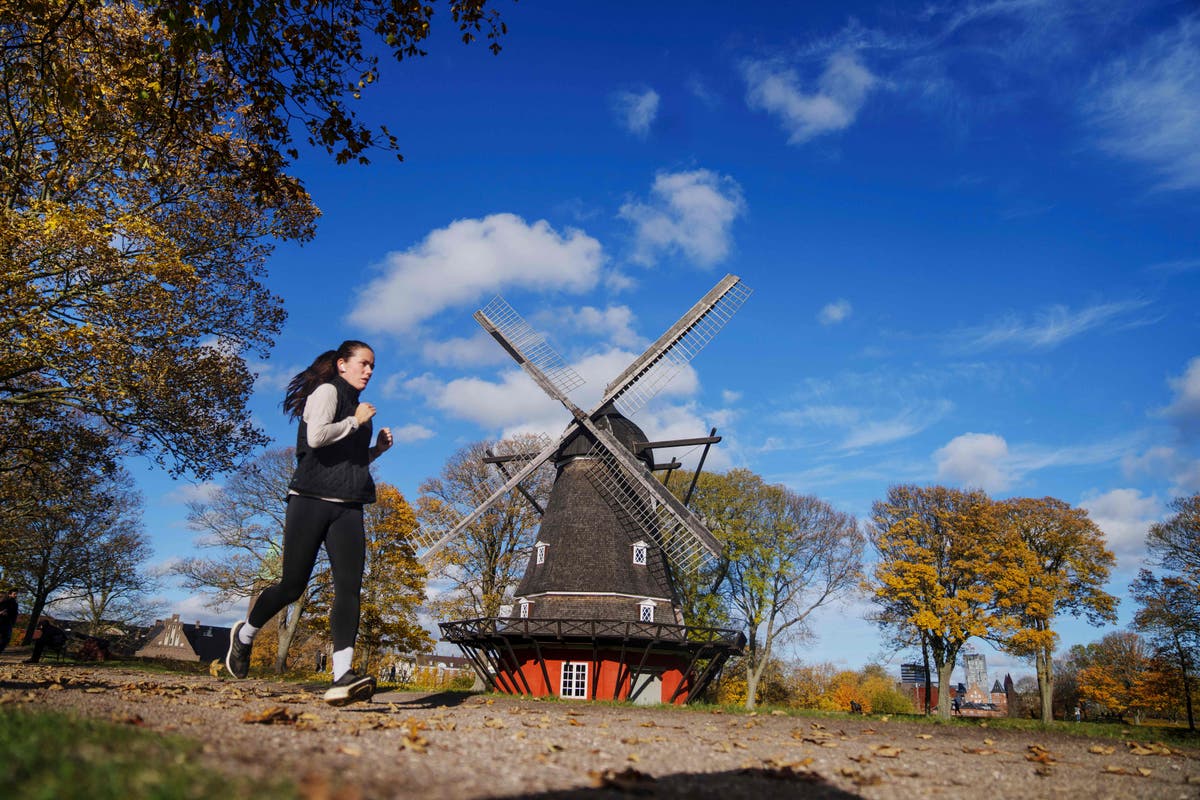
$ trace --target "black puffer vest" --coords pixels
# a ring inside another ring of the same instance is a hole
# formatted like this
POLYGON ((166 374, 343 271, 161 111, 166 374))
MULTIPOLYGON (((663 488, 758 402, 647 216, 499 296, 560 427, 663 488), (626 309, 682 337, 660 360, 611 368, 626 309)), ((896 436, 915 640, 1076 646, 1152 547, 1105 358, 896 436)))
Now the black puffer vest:
MULTIPOLYGON (((301 419, 298 431, 296 449, 297 465, 288 488, 297 493, 318 498, 334 499, 350 503, 372 503, 376 501, 375 486, 369 470, 372 425, 370 421, 361 425, 347 437, 326 446, 313 449, 307 443, 307 424, 301 419)), ((330 382, 337 390, 337 404, 334 421, 353 416, 358 404, 359 392, 338 375, 330 382)))

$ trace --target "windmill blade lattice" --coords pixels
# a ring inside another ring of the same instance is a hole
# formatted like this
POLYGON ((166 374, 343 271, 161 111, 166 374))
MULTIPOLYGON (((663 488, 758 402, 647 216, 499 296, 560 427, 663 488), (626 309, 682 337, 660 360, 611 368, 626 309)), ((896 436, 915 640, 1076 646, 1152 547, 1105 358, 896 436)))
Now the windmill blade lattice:
POLYGON ((628 470, 624 468, 607 448, 597 444, 589 454, 588 478, 604 498, 613 506, 620 509, 637 530, 653 540, 676 569, 685 572, 692 572, 703 566, 713 556, 709 550, 668 507, 630 477, 628 470))
POLYGON ((638 359, 606 388, 605 402, 613 400, 624 415, 631 415, 643 407, 711 341, 751 294, 752 290, 734 275, 728 275, 691 309, 638 359))
POLYGON ((562 394, 566 394, 585 383, 584 379, 567 364, 558 352, 551 347, 544 336, 526 322, 523 317, 500 296, 496 297, 476 313, 476 319, 483 323, 478 317, 481 313, 504 338, 496 338, 519 362, 527 361, 541 371, 562 394))

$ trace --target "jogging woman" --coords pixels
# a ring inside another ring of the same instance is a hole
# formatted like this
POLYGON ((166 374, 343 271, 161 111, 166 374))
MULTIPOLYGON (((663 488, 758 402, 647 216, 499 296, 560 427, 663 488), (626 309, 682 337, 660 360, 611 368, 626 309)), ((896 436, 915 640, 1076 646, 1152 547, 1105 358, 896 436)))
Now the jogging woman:
POLYGON ((322 543, 330 561, 334 594, 330 616, 333 651, 333 684, 323 697, 332 706, 370 699, 374 692, 375 680, 352 671, 353 651, 359 625, 360 593, 365 560, 364 505, 375 501, 375 488, 368 464, 392 446, 391 430, 382 428, 372 447, 371 438, 375 406, 358 400, 374 372, 374 352, 361 341, 346 341, 338 348, 321 354, 289 383, 283 403, 286 415, 300 419, 296 449, 297 465, 289 485, 282 551, 282 574, 279 582, 263 591, 252 606, 247 620, 233 625, 225 667, 235 677, 244 678, 248 672, 252 643, 257 632, 284 607, 298 599, 306 588, 322 543))

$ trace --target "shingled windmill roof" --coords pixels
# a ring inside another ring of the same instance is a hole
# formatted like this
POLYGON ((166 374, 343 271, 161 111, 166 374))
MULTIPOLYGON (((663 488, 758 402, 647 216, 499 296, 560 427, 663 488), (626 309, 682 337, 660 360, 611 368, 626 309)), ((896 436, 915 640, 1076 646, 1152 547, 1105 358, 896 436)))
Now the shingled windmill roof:
MULTIPOLYGON (((608 607, 619 601, 579 597, 538 598, 549 593, 574 593, 674 600, 675 594, 668 566, 661 552, 626 514, 603 496, 592 473, 597 463, 586 456, 594 444, 585 430, 565 441, 556 458, 558 471, 536 542, 545 547, 544 563, 538 564, 536 546, 522 580, 515 593, 517 597, 535 599, 531 617, 615 615, 608 607), (634 545, 646 544, 646 564, 634 564, 634 545)), ((615 437, 631 451, 647 439, 641 428, 609 406, 596 422, 612 431, 615 437)), ((652 464, 653 454, 648 450, 635 454, 652 464)), ((636 610, 636 599, 630 609, 623 609, 617 616, 624 617, 636 610)))

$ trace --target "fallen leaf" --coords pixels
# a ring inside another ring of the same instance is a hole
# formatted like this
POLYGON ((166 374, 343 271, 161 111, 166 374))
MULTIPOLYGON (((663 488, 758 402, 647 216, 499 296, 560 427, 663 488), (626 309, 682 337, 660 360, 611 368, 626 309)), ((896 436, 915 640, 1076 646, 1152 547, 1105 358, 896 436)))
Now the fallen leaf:
POLYGON ((483 723, 484 727, 499 729, 505 728, 506 724, 498 718, 487 718, 483 723))
POLYGON ((876 756, 886 758, 897 758, 903 751, 904 749, 888 745, 874 745, 870 748, 876 756))
POLYGON ((215 678, 220 676, 221 668, 223 665, 221 659, 215 659, 210 662, 209 669, 210 676, 215 678))
POLYGON ((297 722, 298 716, 287 708, 283 706, 273 706, 259 712, 246 712, 242 719, 242 723, 253 724, 291 724, 297 722))
POLYGON ((342 745, 337 747, 336 752, 339 753, 354 757, 359 757, 362 753, 361 748, 353 745, 342 745))
POLYGON ((1115 751, 1115 746, 1093 745, 1088 750, 1089 753, 1099 755, 1112 755, 1115 751))
POLYGON ((1025 755, 1026 760, 1047 765, 1056 763, 1056 759, 1052 755, 1044 746, 1037 744, 1032 744, 1027 747, 1027 751, 1025 755))
POLYGON ((917 734, 914 738, 926 740, 933 738, 932 734, 923 733, 921 734, 917 734))

